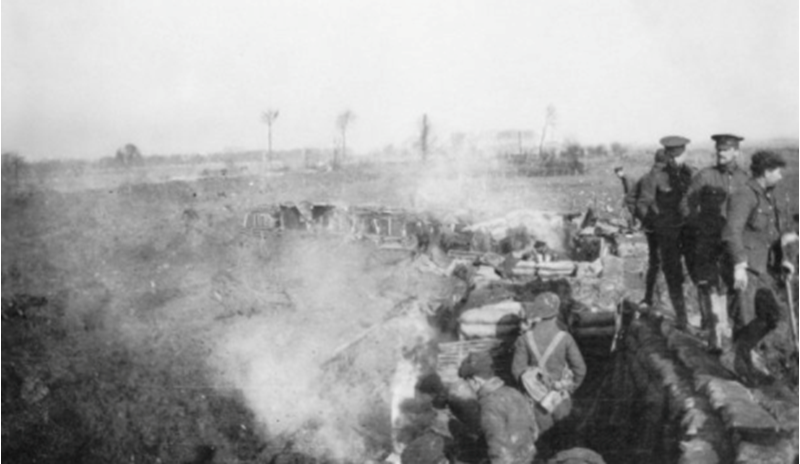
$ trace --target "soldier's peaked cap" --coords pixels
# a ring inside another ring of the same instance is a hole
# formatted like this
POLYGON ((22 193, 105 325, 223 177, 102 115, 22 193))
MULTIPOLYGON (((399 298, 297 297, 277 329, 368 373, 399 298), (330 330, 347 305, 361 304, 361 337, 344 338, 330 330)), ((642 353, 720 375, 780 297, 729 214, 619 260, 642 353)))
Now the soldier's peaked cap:
POLYGON ((682 147, 690 143, 690 139, 681 136, 673 135, 669 135, 671 136, 666 136, 660 139, 660 144, 666 148, 675 148, 682 147))
POLYGON ((741 141, 744 140, 744 137, 732 134, 716 134, 711 136, 711 139, 716 142, 717 147, 722 148, 730 148, 728 147, 738 148, 741 141))

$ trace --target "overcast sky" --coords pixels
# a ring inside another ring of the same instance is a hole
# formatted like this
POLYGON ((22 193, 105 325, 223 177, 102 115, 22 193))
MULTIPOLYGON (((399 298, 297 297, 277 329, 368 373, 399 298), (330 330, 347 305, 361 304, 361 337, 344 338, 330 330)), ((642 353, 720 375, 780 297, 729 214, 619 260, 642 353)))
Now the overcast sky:
POLYGON ((607 0, 405 1, 129 0, 2 0, 2 151, 15 150, 29 159, 109 157, 122 143, 133 142, 146 154, 212 152, 230 148, 262 149, 266 143, 266 126, 260 122, 260 112, 273 107, 281 112, 274 126, 274 148, 329 147, 335 142, 335 116, 349 107, 357 116, 347 136, 349 145, 358 152, 409 141, 423 113, 427 113, 439 138, 447 139, 449 132, 541 128, 548 103, 557 108, 558 134, 584 143, 653 142, 666 133, 684 134, 699 143, 715 132, 732 131, 752 139, 798 136, 798 1, 794 0, 607 0))

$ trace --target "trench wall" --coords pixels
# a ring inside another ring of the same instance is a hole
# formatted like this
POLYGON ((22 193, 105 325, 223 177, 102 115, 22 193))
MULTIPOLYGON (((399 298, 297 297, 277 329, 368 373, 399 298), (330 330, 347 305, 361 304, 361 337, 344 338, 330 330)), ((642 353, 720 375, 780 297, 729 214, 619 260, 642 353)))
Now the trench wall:
POLYGON ((595 406, 590 416, 585 441, 604 456, 607 462, 630 463, 792 463, 797 461, 798 447, 797 437, 798 423, 797 393, 784 386, 775 385, 758 389, 749 389, 736 380, 732 374, 722 367, 716 357, 706 353, 700 341, 674 328, 671 322, 655 316, 645 315, 628 324, 622 342, 613 356, 606 381, 598 390, 595 406))

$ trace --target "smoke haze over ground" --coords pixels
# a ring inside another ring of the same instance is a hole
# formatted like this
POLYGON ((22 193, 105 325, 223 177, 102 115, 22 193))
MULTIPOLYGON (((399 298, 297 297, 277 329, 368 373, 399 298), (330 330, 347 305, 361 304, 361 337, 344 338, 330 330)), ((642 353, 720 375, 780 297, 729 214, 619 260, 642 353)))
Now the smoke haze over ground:
POLYGON ((220 383, 241 389, 249 405, 271 436, 282 436, 305 453, 342 459, 367 456, 363 431, 376 427, 369 414, 377 414, 385 433, 389 425, 389 400, 386 396, 395 364, 405 351, 424 345, 431 335, 423 314, 413 309, 380 327, 375 326, 399 303, 398 296, 409 297, 411 289, 398 287, 395 265, 374 261, 381 258, 362 246, 342 243, 339 239, 294 238, 287 236, 265 245, 274 249, 242 259, 256 261, 257 265, 239 266, 239 275, 253 284, 268 274, 275 276, 290 305, 285 312, 253 317, 230 323, 220 334, 213 357, 220 383), (369 334, 349 350, 335 351, 365 333, 369 334))

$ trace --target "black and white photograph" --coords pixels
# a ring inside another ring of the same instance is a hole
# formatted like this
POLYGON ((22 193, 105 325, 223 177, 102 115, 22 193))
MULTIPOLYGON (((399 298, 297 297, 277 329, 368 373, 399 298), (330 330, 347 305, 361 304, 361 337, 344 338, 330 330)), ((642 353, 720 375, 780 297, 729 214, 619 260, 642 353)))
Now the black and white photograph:
POLYGON ((0 6, 0 145, 2 149, 2 455, 13 464, 796 464, 800 453, 798 418, 798 178, 800 146, 800 3, 792 0, 434 0, 3 0, 0 6))

